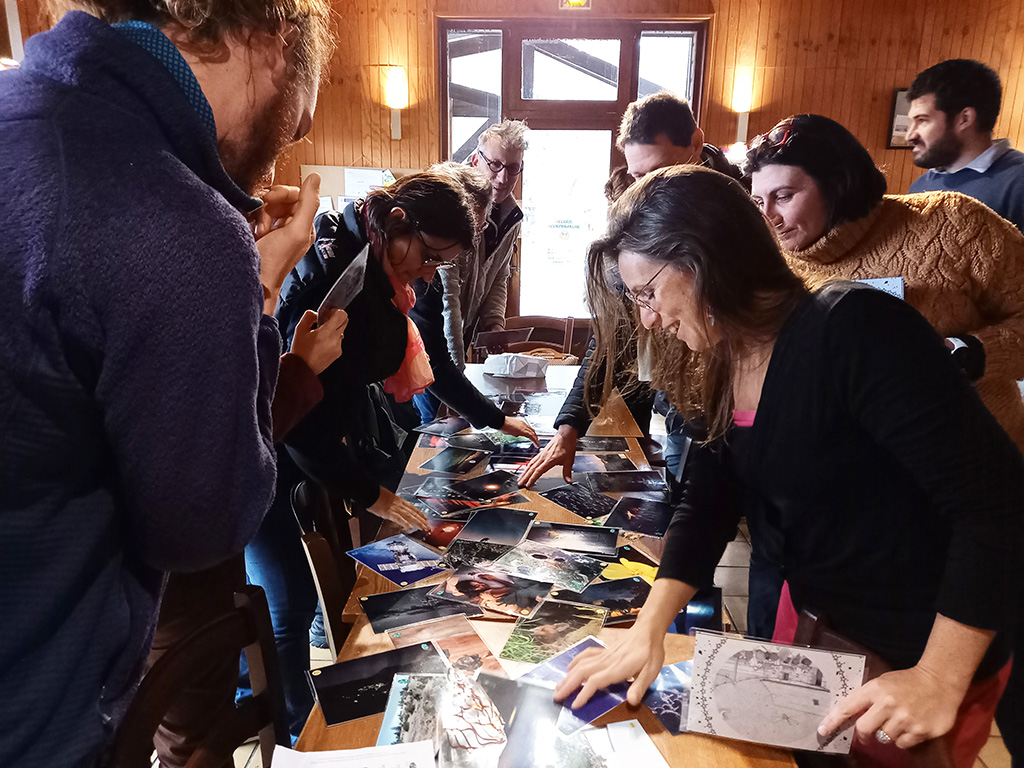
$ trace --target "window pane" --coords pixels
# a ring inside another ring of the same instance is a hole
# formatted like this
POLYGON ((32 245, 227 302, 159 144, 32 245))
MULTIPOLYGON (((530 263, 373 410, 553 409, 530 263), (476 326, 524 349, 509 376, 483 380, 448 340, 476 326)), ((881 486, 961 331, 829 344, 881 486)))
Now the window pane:
POLYGON ((490 125, 500 122, 501 108, 501 76, 502 68, 501 51, 502 35, 500 30, 450 30, 447 35, 448 53, 448 77, 450 158, 460 162, 466 160, 476 147, 479 134, 490 125))
POLYGON ((695 68, 695 49, 696 33, 669 31, 662 32, 646 31, 641 34, 640 45, 638 98, 666 89, 678 96, 693 100, 693 83, 695 68))
POLYGON ((620 40, 568 39, 533 39, 523 41, 522 97, 526 99, 541 100, 614 101, 617 97, 620 40))
POLYGON ((531 315, 590 317, 585 300, 585 259, 589 244, 604 232, 607 208, 603 187, 608 175, 607 165, 612 139, 611 130, 531 130, 523 180, 523 210, 520 314, 531 315))

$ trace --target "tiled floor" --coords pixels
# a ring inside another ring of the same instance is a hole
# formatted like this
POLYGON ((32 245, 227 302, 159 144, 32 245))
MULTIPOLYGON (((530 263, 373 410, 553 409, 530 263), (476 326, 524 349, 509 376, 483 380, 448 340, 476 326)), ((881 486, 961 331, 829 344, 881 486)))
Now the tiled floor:
MULTIPOLYGON (((750 551, 749 534, 745 523, 742 523, 736 539, 728 545, 716 573, 715 584, 723 589, 723 599, 725 614, 722 619, 729 623, 735 632, 745 633, 748 589, 748 578, 750 551)), ((1011 761, 998 730, 993 723, 992 732, 987 745, 983 749, 973 768, 1011 768, 1011 761)))

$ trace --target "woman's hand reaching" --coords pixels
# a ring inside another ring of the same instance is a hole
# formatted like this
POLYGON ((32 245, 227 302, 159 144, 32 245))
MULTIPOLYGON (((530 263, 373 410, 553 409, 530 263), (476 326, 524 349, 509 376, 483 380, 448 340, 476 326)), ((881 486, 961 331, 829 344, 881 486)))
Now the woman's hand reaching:
POLYGON ((382 518, 396 523, 401 526, 404 531, 409 531, 415 528, 423 530, 428 530, 430 526, 429 521, 425 514, 419 509, 381 486, 378 501, 368 508, 370 512, 382 518))

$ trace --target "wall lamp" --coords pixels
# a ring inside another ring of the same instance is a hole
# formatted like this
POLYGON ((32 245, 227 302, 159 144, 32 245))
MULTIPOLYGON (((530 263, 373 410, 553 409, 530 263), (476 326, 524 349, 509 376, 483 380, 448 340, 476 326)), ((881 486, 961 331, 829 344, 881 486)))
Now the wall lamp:
POLYGON ((391 109, 391 140, 398 140, 402 139, 401 128, 401 111, 409 106, 409 89, 406 69, 402 66, 388 66, 385 71, 385 85, 384 90, 386 106, 391 109))
POLYGON ((752 108, 753 88, 753 67, 736 67, 731 107, 738 117, 736 143, 747 141, 749 114, 752 108))

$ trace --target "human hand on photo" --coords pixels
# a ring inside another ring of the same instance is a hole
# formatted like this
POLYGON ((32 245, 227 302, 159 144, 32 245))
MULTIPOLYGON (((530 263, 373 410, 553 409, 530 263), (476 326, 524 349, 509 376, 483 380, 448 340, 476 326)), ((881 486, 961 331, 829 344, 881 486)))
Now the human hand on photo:
POLYGON ((940 676, 918 666, 907 669, 893 671, 875 678, 834 704, 818 728, 820 735, 826 736, 843 726, 849 719, 856 718, 855 731, 860 740, 877 739, 884 743, 893 742, 899 749, 907 749, 927 740, 944 735, 953 727, 964 692, 956 686, 950 686, 940 676))
POLYGON ((534 429, 524 420, 512 417, 506 416, 503 425, 499 430, 505 433, 514 436, 527 438, 536 445, 539 445, 539 439, 534 429))
POLYGON ((562 425, 543 449, 534 457, 529 462, 519 479, 519 485, 524 488, 529 488, 552 467, 561 466, 563 471, 563 479, 568 483, 572 483, 572 470, 576 452, 576 442, 579 434, 576 429, 567 425, 562 425))
POLYGON ((396 523, 402 527, 404 532, 416 528, 423 530, 429 530, 430 526, 427 516, 419 509, 385 488, 381 486, 378 501, 367 509, 384 520, 389 520, 396 523))
POLYGON ((656 632, 648 625, 637 623, 608 648, 593 648, 583 651, 570 663, 566 676, 555 689, 554 695, 555 701, 562 701, 582 686, 571 707, 577 709, 587 703, 596 692, 613 684, 629 680, 633 681, 627 692, 627 699, 631 705, 638 706, 647 690, 657 677, 664 663, 664 632, 656 632))

